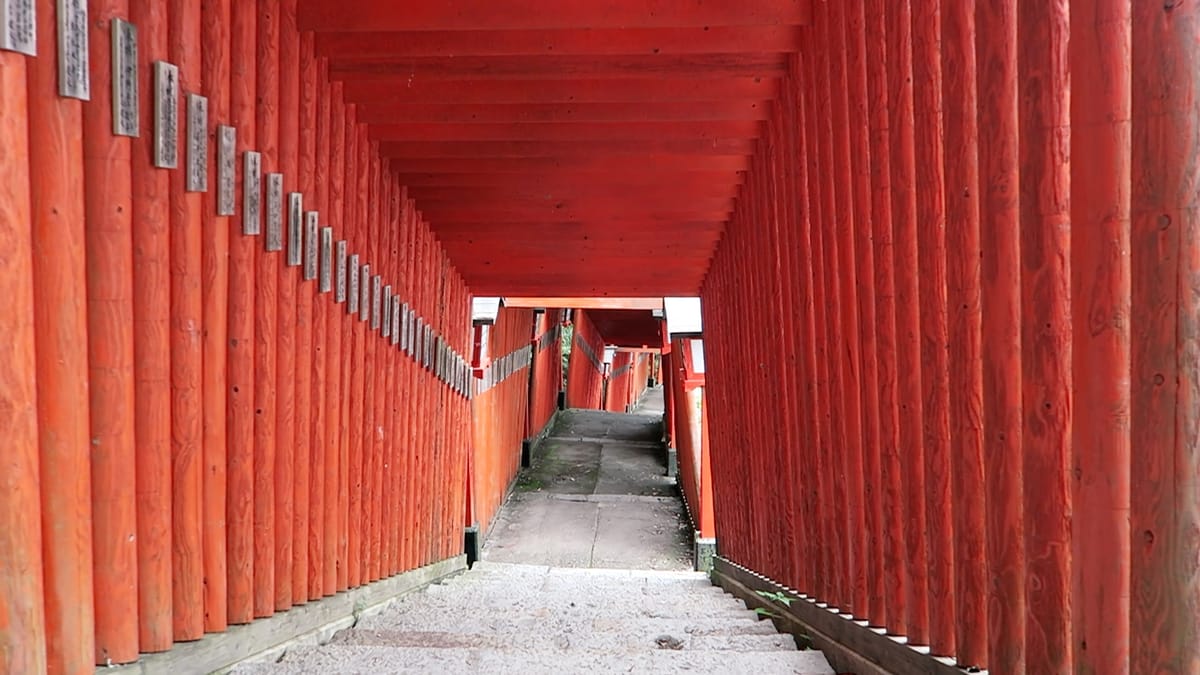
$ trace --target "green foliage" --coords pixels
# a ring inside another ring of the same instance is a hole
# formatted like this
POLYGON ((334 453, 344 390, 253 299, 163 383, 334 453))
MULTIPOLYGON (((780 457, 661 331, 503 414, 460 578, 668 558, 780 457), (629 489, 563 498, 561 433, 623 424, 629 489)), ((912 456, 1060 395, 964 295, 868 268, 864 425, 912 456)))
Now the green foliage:
POLYGON ((756 591, 758 595, 774 602, 780 603, 786 607, 790 607, 791 604, 795 599, 781 592, 756 591))

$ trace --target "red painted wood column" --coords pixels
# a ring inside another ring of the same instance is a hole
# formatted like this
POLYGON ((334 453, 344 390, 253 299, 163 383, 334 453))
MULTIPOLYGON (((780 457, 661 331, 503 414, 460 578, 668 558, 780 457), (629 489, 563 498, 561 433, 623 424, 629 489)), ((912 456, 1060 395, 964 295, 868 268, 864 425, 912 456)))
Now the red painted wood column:
POLYGON ((1085 233, 1072 239, 1072 347, 1074 392, 1072 440, 1073 498, 1071 610, 1076 669, 1081 672, 1112 674, 1129 672, 1130 533, 1130 253, 1130 58, 1131 2, 1127 0, 1073 3, 1070 16, 1071 120, 1071 220, 1074 231, 1085 233))
POLYGON ((284 224, 285 260, 279 262, 277 294, 278 308, 277 320, 278 348, 276 367, 276 446, 274 476, 275 610, 288 610, 294 603, 294 521, 296 454, 296 414, 298 346, 297 339, 298 284, 302 268, 285 264, 289 228, 288 194, 299 191, 300 38, 296 25, 297 0, 280 0, 279 82, 279 123, 278 168, 284 175, 284 224))
POLYGON ((859 227, 850 141, 848 89, 845 3, 831 3, 829 7, 828 32, 832 63, 830 88, 832 101, 833 126, 835 181, 837 196, 837 248, 840 288, 839 292, 842 323, 842 401, 846 440, 838 452, 843 456, 844 476, 840 500, 846 509, 844 543, 847 574, 844 605, 855 617, 864 618, 867 614, 867 546, 865 516, 861 391, 862 387, 861 340, 858 312, 857 282, 858 278, 854 231, 859 227))
MULTIPOLYGON (((94 633, 91 486, 87 349, 87 310, 83 290, 86 286, 84 179, 82 137, 82 104, 76 99, 59 96, 56 58, 28 58, 0 54, 0 69, 13 76, 12 87, 18 82, 12 62, 24 58, 28 83, 28 147, 37 150, 26 154, 24 139, 4 134, 4 147, 13 149, 9 156, 19 169, 27 156, 31 207, 33 327, 36 331, 37 410, 40 475, 54 477, 40 483, 46 664, 49 673, 85 672, 94 665, 94 633)), ((0 199, 11 206, 0 219, 21 227, 19 179, 11 173, 13 168, 0 162, 4 185, 14 190, 0 199)), ((38 5, 38 45, 55 45, 57 18, 54 3, 44 1, 38 5)), ((30 361, 8 351, 2 360, 17 378, 0 386, 19 397, 23 392, 15 365, 30 361)), ((18 123, 26 118, 8 86, 0 97, 14 104, 8 115, 18 123)), ((4 523, 0 528, 19 537, 28 533, 28 523, 4 523)), ((21 564, 25 556, 0 544, 0 558, 21 564)), ((6 464, 4 471, 21 481, 30 467, 6 464)), ((21 672, 22 665, 0 656, 0 671, 21 672)), ((4 335, 16 337, 11 346, 22 349, 21 329, 5 326, 4 335)), ((12 600, 20 600, 23 592, 6 584, 1 594, 12 600)), ((32 513, 25 507, 5 511, 29 522, 32 513)), ((23 653, 0 636, 0 652, 23 653)), ((38 647, 38 632, 24 633, 30 648, 38 647)), ((0 420, 0 428, 20 427, 21 418, 11 421, 0 420)), ((33 494, 22 488, 15 491, 6 485, 5 492, 18 492, 18 501, 33 494)), ((21 291, 6 285, 5 297, 18 298, 21 291)), ((20 240, 6 244, 14 254, 21 254, 20 240)), ((22 635, 24 618, 17 618, 15 634, 22 635)), ((18 439, 13 458, 24 451, 18 439)), ((10 261, 14 274, 20 274, 20 265, 10 261)), ((0 609, 0 613, 12 617, 17 611, 0 609)), ((35 662, 22 666, 36 672, 35 662)), ((13 307, 18 317, 28 315, 13 307)), ((27 572, 25 583, 35 582, 27 572)))
POLYGON ((866 576, 866 598, 860 616, 875 626, 885 626, 885 574, 883 544, 882 480, 879 430, 878 371, 876 351, 876 288, 874 283, 875 269, 872 235, 873 228, 869 113, 865 35, 866 16, 864 0, 853 0, 846 4, 843 37, 847 50, 847 88, 855 217, 852 226, 855 237, 856 275, 861 357, 860 402, 862 413, 861 428, 863 453, 864 545, 864 568, 866 576))
POLYGON ((982 393, 980 275, 979 173, 974 8, 970 3, 943 0, 941 46, 943 113, 945 141, 945 169, 947 292, 949 352, 948 359, 952 504, 954 543, 954 602, 956 622, 954 652, 960 666, 986 667, 988 626, 985 497, 983 442, 983 397, 982 393))
POLYGON ((982 258, 981 279, 984 450, 987 503, 987 548, 989 585, 988 667, 1000 673, 1025 672, 1025 596, 1025 551, 1023 521, 1023 484, 1021 394, 1020 235, 1018 224, 1017 33, 1015 3, 976 4, 978 99, 980 198, 980 242, 987 254, 982 258))
POLYGON ((230 219, 229 252, 229 319, 227 403, 228 427, 227 519, 228 561, 228 620, 230 624, 244 624, 253 620, 254 546, 254 373, 255 247, 259 244, 256 237, 246 235, 244 222, 245 152, 255 150, 256 42, 256 5, 251 2, 233 2, 231 6, 230 41, 230 119, 237 132, 235 215, 230 219))
MULTIPOLYGON (((327 520, 326 525, 327 540, 324 563, 326 591, 330 586, 334 592, 346 589, 346 576, 344 551, 347 466, 344 461, 346 423, 342 414, 344 407, 343 395, 344 365, 342 347, 344 326, 348 319, 344 303, 336 303, 336 296, 331 299, 327 318, 326 377, 329 396, 326 434, 329 452, 327 459, 333 467, 326 477, 327 520)), ((346 220, 344 216, 345 154, 345 105, 343 99, 341 81, 331 84, 330 159, 330 190, 328 220, 334 231, 333 239, 335 243, 346 238, 346 220)), ((335 276, 332 280, 335 293, 338 282, 335 276)), ((337 271, 335 258, 333 271, 336 276, 337 271)))
POLYGON ((330 217, 329 185, 330 131, 330 100, 326 58, 317 58, 317 70, 314 181, 311 210, 317 213, 318 278, 310 286, 314 294, 311 307, 312 358, 306 364, 311 370, 311 383, 309 429, 310 442, 308 504, 308 598, 316 601, 325 595, 325 484, 326 480, 328 393, 326 385, 326 357, 329 302, 327 294, 319 293, 319 245, 321 229, 328 224, 330 217))
MULTIPOLYGON (((296 355, 295 444, 293 522, 293 558, 292 599, 294 604, 303 604, 309 600, 308 584, 311 561, 309 554, 309 494, 310 468, 313 449, 311 434, 312 402, 314 395, 312 384, 313 340, 313 306, 316 282, 301 275, 298 289, 296 355)), ((305 213, 316 208, 315 182, 318 82, 313 33, 302 33, 300 37, 300 101, 298 126, 299 134, 299 188, 303 196, 305 213)), ((305 230, 303 236, 306 243, 308 234, 305 230)))
POLYGON ((876 357, 878 377, 879 437, 881 461, 881 509, 884 524, 883 547, 886 595, 884 599, 886 627, 891 634, 903 634, 908 608, 909 564, 904 551, 904 516, 902 472, 899 438, 898 372, 896 334, 896 309, 892 219, 888 67, 887 33, 885 11, 887 0, 865 0, 866 27, 865 32, 872 191, 871 220, 873 237, 874 283, 876 294, 876 357))
MULTIPOLYGON (((83 107, 83 128, 87 265, 88 329, 92 476, 94 580, 95 593, 106 600, 96 605, 96 663, 124 663, 136 660, 138 652, 138 629, 136 493, 128 488, 136 465, 134 439, 134 390, 132 200, 129 138, 113 134, 111 19, 128 17, 128 4, 123 0, 93 0, 89 5, 89 55, 92 101, 83 107)), ((28 223, 27 206, 19 222, 28 223)), ((18 141, 8 147, 21 148, 18 141)), ((23 100, 24 95, 6 100, 23 100)))
POLYGON ((1026 0, 1018 5, 1018 74, 1022 95, 1019 109, 1022 326, 1023 439, 1024 472, 1026 481, 1024 523, 1027 567, 1027 667, 1041 673, 1072 671, 1070 609, 1071 488, 1070 472, 1071 440, 1070 209, 1068 7, 1067 1, 1026 0))
POLYGON ((826 492, 828 480, 824 467, 828 460, 828 450, 834 443, 831 424, 830 397, 832 389, 826 347, 826 314, 828 299, 826 293, 821 243, 822 217, 825 207, 822 197, 820 177, 823 173, 817 139, 820 135, 816 99, 816 79, 815 55, 810 51, 802 51, 805 75, 800 88, 804 99, 805 153, 807 164, 808 242, 802 241, 802 249, 808 253, 814 309, 812 345, 815 353, 817 406, 816 413, 817 437, 813 462, 815 513, 817 531, 820 535, 813 573, 816 584, 817 597, 829 600, 834 589, 834 562, 831 556, 831 504, 826 492))
POLYGON ((928 552, 928 602, 930 647, 935 655, 950 655, 955 653, 954 550, 954 528, 951 486, 948 362, 946 226, 943 161, 941 20, 939 0, 912 0, 912 36, 915 174, 920 312, 920 338, 924 465, 925 471, 924 491, 928 552))
MULTIPOLYGON (((346 327, 342 334, 342 347, 347 356, 343 399, 347 399, 346 424, 349 440, 349 525, 346 560, 347 572, 347 586, 352 588, 360 584, 359 554, 362 530, 362 429, 359 421, 362 417, 362 336, 359 330, 359 317, 348 312, 346 327)), ((359 216, 360 212, 358 135, 355 123, 355 108, 351 106, 346 109, 346 217, 350 253, 362 259, 362 224, 359 216)))
POLYGON ((202 200, 201 254, 203 318, 202 348, 203 380, 203 508, 204 628, 206 632, 223 631, 227 625, 227 542, 226 538, 227 504, 227 413, 226 409, 227 371, 222 365, 226 363, 228 338, 228 292, 229 218, 218 214, 217 203, 219 186, 218 163, 219 126, 229 123, 230 0, 201 0, 202 91, 208 102, 208 192, 202 200))
MULTIPOLYGON (((203 504, 203 336, 202 253, 203 193, 187 191, 187 172, 183 167, 191 155, 187 122, 177 125, 180 168, 170 173, 170 300, 172 319, 170 330, 172 481, 172 583, 173 639, 198 640, 204 633, 203 504)), ((188 97, 201 92, 201 0, 168 0, 169 59, 178 67, 180 120, 186 120, 188 97)))
POLYGON ((260 192, 260 236, 255 240, 256 254, 255 314, 254 459, 254 617, 272 616, 276 605, 275 485, 277 412, 276 408, 277 360, 281 345, 278 328, 278 290, 280 270, 285 267, 283 253, 269 250, 267 240, 268 174, 279 172, 279 98, 280 0, 257 0, 256 76, 257 80, 255 120, 257 146, 261 153, 260 192))
POLYGON ((0 99, 6 103, 5 115, 0 116, 0 145, 6 149, 0 157, 0 248, 4 252, 0 266, 0 291, 8 304, 0 322, 5 338, 0 344, 0 355, 6 367, 0 369, 0 427, 5 430, 6 451, 0 460, 0 615, 5 618, 0 630, 0 668, 6 672, 42 672, 47 668, 46 618, 43 601, 43 562, 39 491, 39 416, 36 386, 35 349, 34 271, 32 258, 30 182, 30 141, 28 133, 27 57, 14 51, 0 51, 0 99))
POLYGON ((1200 603, 1200 486, 1196 485, 1200 471, 1198 394, 1200 351, 1200 305, 1195 282, 1200 265, 1200 171, 1196 171, 1200 150, 1200 49, 1200 5, 1174 1, 1159 3, 1132 3, 1132 273, 1132 447, 1137 449, 1132 487, 1132 623, 1131 672, 1197 672, 1200 668, 1200 625, 1195 614, 1200 603))
MULTIPOLYGON (((338 317, 337 330, 340 334, 336 346, 337 369, 338 385, 338 415, 339 419, 338 448, 339 477, 338 500, 340 515, 337 558, 337 588, 342 591, 349 587, 349 572, 348 565, 350 532, 353 525, 350 512, 351 496, 351 447, 352 421, 350 417, 351 404, 348 394, 351 388, 354 322, 348 311, 349 297, 336 310, 338 317)), ((353 217, 355 200, 351 198, 353 158, 347 124, 352 107, 335 98, 333 123, 337 126, 333 129, 335 146, 341 148, 334 167, 334 217, 341 223, 340 238, 347 242, 347 255, 355 253, 353 241, 354 225, 353 217)))
POLYGON ((164 0, 131 0, 129 20, 138 28, 138 136, 131 141, 132 163, 133 318, 135 391, 134 396, 136 469, 134 479, 137 505, 138 599, 139 652, 160 652, 169 649, 173 641, 171 558, 171 414, 170 275, 169 171, 154 167, 156 100, 154 62, 168 58, 167 7, 164 0))
MULTIPOLYGON (((804 64, 798 55, 790 61, 791 79, 789 90, 789 107, 794 113, 790 125, 793 137, 788 146, 794 150, 791 159, 794 178, 790 181, 795 194, 796 246, 790 250, 792 265, 796 268, 797 292, 801 300, 798 349, 802 356, 806 397, 804 408, 801 413, 803 437, 801 465, 812 466, 820 444, 819 429, 819 403, 817 387, 817 363, 815 349, 814 317, 816 300, 813 291, 811 259, 807 252, 810 241, 811 217, 807 153, 807 115, 804 64)), ((815 597, 820 582, 816 572, 818 542, 814 542, 812 537, 803 537, 802 584, 800 590, 815 597)), ((806 482, 802 484, 801 500, 805 521, 815 526, 817 522, 817 507, 812 486, 806 482)), ((720 388, 720 382, 715 380, 705 385, 710 397, 720 388)), ((720 515, 721 509, 714 504, 715 512, 720 515)))
POLYGON ((914 109, 912 78, 912 30, 909 0, 888 1, 886 10, 888 75, 890 99, 889 126, 895 291, 899 418, 899 450, 903 463, 905 541, 909 580, 905 634, 913 644, 929 644, 928 559, 926 543, 925 478, 923 439, 923 421, 920 302, 917 206, 915 198, 914 109))

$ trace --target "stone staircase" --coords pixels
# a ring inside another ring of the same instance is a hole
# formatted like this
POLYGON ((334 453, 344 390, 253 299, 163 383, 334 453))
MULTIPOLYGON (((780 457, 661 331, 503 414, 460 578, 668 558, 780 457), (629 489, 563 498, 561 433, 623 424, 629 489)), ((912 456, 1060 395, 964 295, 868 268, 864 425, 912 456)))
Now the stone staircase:
POLYGON ((778 634, 769 621, 762 621, 742 603, 713 585, 700 573, 566 568, 482 562, 470 571, 397 600, 381 613, 361 618, 354 627, 336 634, 327 645, 290 649, 275 662, 243 663, 232 671, 238 675, 309 673, 486 673, 490 675, 541 673, 699 673, 830 674, 834 673, 820 651, 797 651, 792 636, 778 634))

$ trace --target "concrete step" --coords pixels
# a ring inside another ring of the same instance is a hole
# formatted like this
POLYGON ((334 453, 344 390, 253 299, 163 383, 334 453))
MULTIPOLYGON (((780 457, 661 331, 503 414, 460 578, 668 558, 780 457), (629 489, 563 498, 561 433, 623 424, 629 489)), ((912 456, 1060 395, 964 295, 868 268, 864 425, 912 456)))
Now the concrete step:
POLYGON ((522 631, 506 635, 492 630, 473 631, 455 630, 375 630, 356 628, 339 633, 330 644, 391 647, 425 647, 512 650, 534 650, 550 648, 568 650, 601 650, 613 652, 636 652, 660 649, 664 647, 701 651, 728 651, 747 652, 770 651, 795 651, 795 644, 791 636, 776 634, 765 635, 725 634, 691 635, 685 632, 673 633, 656 627, 651 631, 593 631, 586 629, 570 631, 522 631))
POLYGON ((443 632, 460 631, 480 632, 494 635, 502 640, 511 640, 525 634, 544 632, 575 633, 585 631, 636 636, 668 634, 675 636, 686 635, 694 636, 725 635, 771 636, 778 635, 770 621, 759 621, 754 614, 748 614, 745 618, 659 619, 620 616, 594 618, 582 621, 575 617, 564 616, 552 617, 521 617, 499 614, 479 616, 467 616, 445 614, 429 617, 390 617, 383 615, 362 617, 354 630, 402 630, 443 632))
POLYGON ((614 653, 603 650, 565 650, 548 648, 532 650, 504 650, 451 647, 395 647, 327 645, 319 648, 304 648, 287 653, 276 663, 241 664, 232 671, 238 675, 278 675, 328 673, 373 675, 379 673, 455 673, 478 672, 494 675, 526 675, 532 673, 556 673, 585 672, 591 675, 611 673, 761 673, 807 675, 833 675, 832 671, 821 652, 801 651, 731 652, 658 649, 634 653, 614 653))

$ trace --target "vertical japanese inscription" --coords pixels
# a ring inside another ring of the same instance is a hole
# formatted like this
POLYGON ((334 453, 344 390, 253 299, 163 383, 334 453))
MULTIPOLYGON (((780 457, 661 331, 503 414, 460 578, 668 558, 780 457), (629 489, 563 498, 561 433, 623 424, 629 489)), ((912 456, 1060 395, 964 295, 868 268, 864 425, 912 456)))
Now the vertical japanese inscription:
POLYGON ((303 200, 302 194, 298 192, 289 193, 288 206, 289 215, 288 220, 288 237, 287 266, 301 266, 303 259, 303 229, 304 223, 303 200))
POLYGON ((378 275, 374 275, 372 282, 372 301, 370 319, 370 328, 373 330, 379 330, 381 326, 382 296, 382 278, 378 275))
POLYGON ((270 252, 283 251, 283 244, 282 226, 283 216, 283 186, 284 178, 282 173, 269 173, 266 179, 266 226, 265 249, 270 252))
POLYGON ((111 25, 112 46, 113 126, 114 135, 138 137, 139 103, 137 49, 137 30, 134 25, 120 18, 113 18, 111 25))
POLYGON ((347 312, 351 315, 356 315, 359 311, 360 294, 359 293, 360 258, 358 254, 351 254, 348 259, 348 264, 346 277, 347 293, 347 312))
POLYGON ((235 127, 222 125, 217 127, 218 155, 217 169, 218 173, 217 215, 224 216, 232 216, 235 212, 235 161, 237 132, 235 127))
POLYGON ((0 36, 0 49, 13 51, 31 56, 36 56, 36 16, 33 0, 0 0, 0 36))
POLYGON ((243 178, 243 235, 259 235, 261 231, 261 203, 262 199, 261 182, 262 178, 260 153, 253 151, 246 151, 244 155, 243 178))
POLYGON ((309 211, 305 213, 304 252, 303 279, 307 281, 316 279, 318 274, 318 240, 317 242, 319 213, 315 211, 309 211))
POLYGON ((207 164, 208 160, 207 127, 208 123, 207 98, 196 94, 189 94, 187 100, 187 163, 186 190, 192 192, 206 192, 208 188, 207 164))
POLYGON ((400 340, 401 310, 401 305, 399 296, 393 296, 391 299, 391 309, 390 313, 391 321, 391 344, 395 346, 399 345, 400 340))
POLYGON ((320 236, 320 260, 319 283, 318 290, 322 293, 329 293, 332 289, 333 272, 332 268, 333 258, 333 231, 332 227, 321 227, 320 236))
POLYGON ((383 287, 382 299, 381 328, 382 337, 390 338, 391 334, 391 311, 392 301, 390 284, 383 287))
POLYGON ((409 325, 410 321, 410 311, 407 303, 401 303, 401 342, 400 346, 402 351, 406 353, 410 353, 409 325))
POLYGON ((364 322, 369 320, 371 307, 371 265, 364 263, 360 269, 359 292, 360 290, 359 307, 359 319, 364 322))
POLYGON ((57 11, 59 83, 59 92, 61 96, 85 100, 90 100, 88 17, 86 0, 58 0, 57 11))
POLYGON ((154 165, 160 168, 174 169, 178 167, 178 109, 179 91, 178 68, 173 64, 163 61, 155 61, 154 66, 155 89, 154 144, 154 165))
POLYGON ((348 242, 345 240, 340 240, 336 243, 335 252, 335 302, 340 303, 345 302, 347 298, 347 276, 348 254, 348 242))

